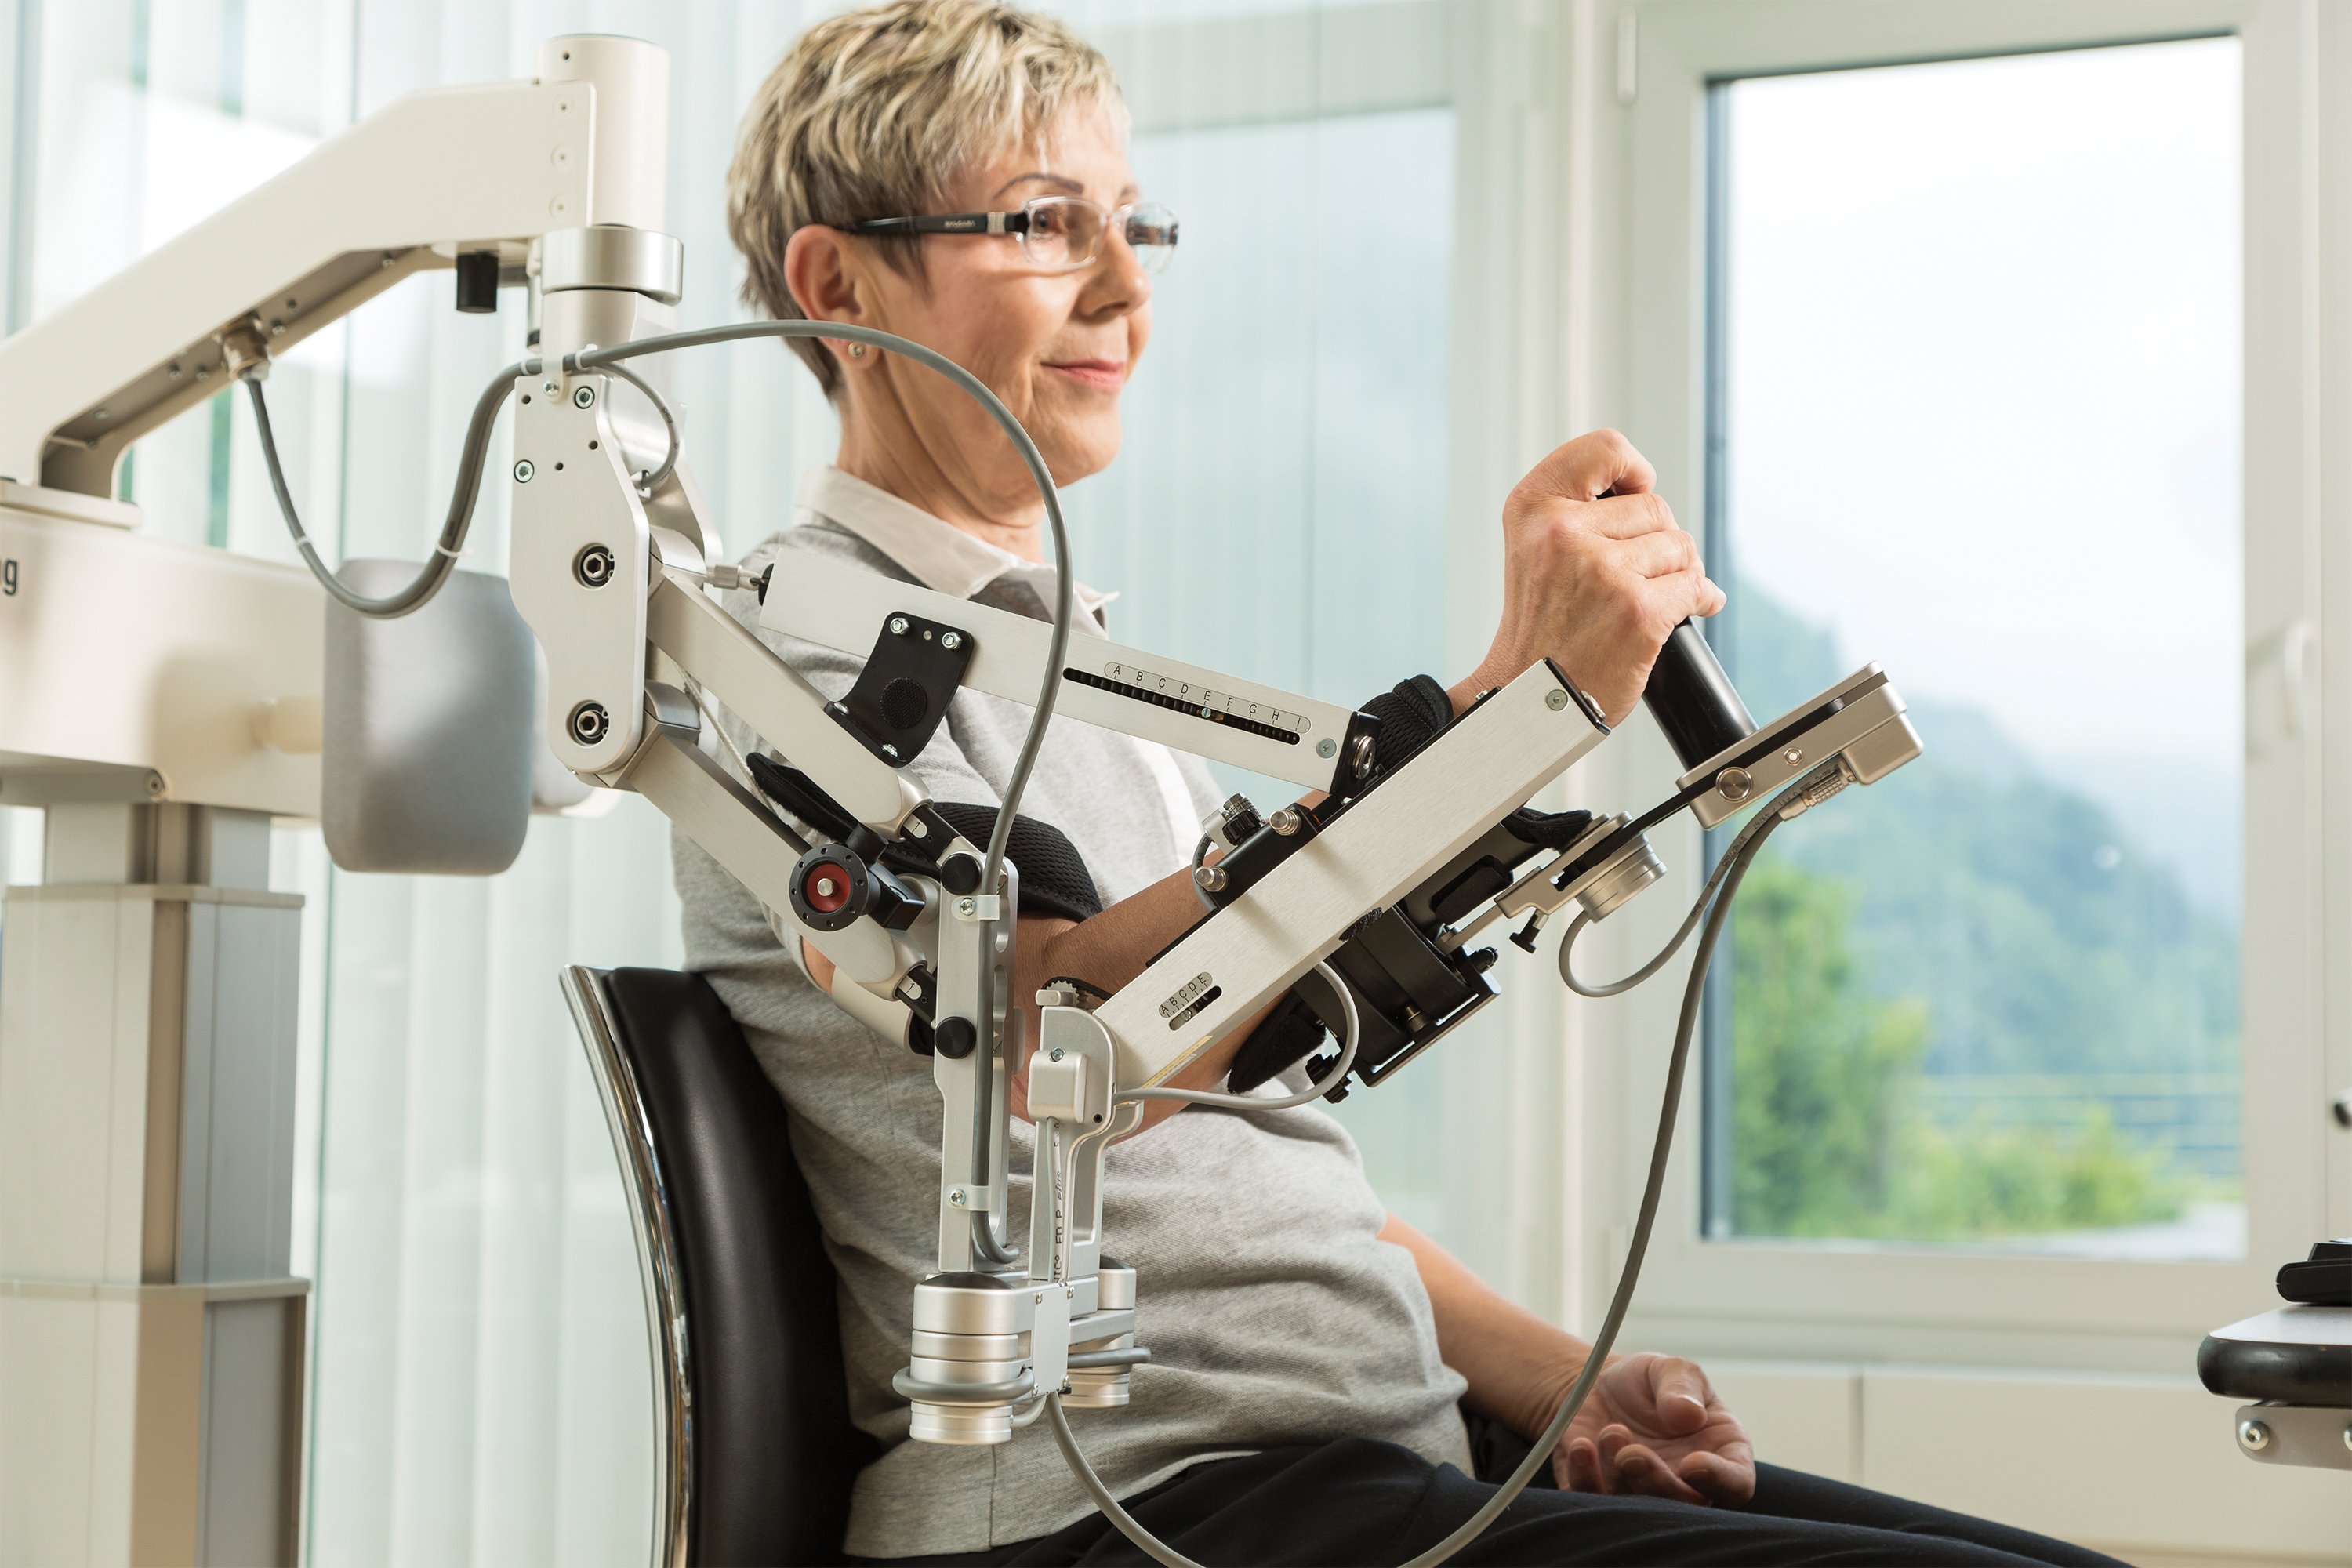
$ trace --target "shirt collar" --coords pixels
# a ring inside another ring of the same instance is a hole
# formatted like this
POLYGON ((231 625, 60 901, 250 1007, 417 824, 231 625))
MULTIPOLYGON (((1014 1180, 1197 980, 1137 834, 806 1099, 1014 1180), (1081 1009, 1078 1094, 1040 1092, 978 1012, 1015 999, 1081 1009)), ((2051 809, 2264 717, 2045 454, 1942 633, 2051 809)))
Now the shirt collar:
MULTIPOLYGON (((1029 561, 966 532, 876 486, 829 464, 808 473, 797 496, 800 508, 862 538, 930 590, 966 599, 1000 578, 1010 577, 1027 585, 1050 606, 1055 573, 1052 566, 1029 561)), ((1089 616, 1099 621, 1102 608, 1118 596, 1073 583, 1074 598, 1089 616)))

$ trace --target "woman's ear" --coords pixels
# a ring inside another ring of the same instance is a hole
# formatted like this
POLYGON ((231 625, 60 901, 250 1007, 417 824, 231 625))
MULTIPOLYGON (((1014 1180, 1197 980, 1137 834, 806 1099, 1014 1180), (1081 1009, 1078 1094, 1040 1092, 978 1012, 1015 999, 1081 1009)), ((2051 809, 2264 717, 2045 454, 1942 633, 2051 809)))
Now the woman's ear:
MULTIPOLYGON (((784 268, 786 288, 804 316, 814 321, 868 325, 863 258, 857 254, 848 237, 836 229, 809 224, 796 230, 788 239, 784 268)), ((844 357, 844 344, 829 342, 837 359, 844 357)))

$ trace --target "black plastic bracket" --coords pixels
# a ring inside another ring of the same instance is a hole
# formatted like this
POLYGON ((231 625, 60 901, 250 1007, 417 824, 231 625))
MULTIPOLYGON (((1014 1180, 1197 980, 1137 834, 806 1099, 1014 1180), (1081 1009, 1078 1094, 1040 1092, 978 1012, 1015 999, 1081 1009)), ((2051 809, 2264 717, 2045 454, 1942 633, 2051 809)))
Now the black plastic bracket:
POLYGON ((828 704, 825 711, 879 758, 894 766, 904 766, 920 754, 946 716, 950 703, 976 647, 971 632, 903 613, 887 616, 867 661, 854 686, 841 701, 828 704))

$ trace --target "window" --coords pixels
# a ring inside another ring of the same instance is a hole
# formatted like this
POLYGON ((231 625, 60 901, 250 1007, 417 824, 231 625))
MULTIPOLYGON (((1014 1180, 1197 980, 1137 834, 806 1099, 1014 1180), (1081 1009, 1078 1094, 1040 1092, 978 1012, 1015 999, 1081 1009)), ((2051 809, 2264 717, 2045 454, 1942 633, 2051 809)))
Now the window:
POLYGON ((1790 709, 1869 657, 1883 661, 1909 701, 1927 752, 1906 772, 1777 837, 1746 886, 1709 1014, 1704 1212, 1706 1234, 1973 1244, 2145 1258, 2235 1258, 2244 1250, 2239 982, 2243 870, 2243 553, 2242 545, 2240 43, 2220 38, 1728 81, 1711 91, 1710 338, 1711 565, 1731 596, 1713 637, 1759 718, 1790 709))

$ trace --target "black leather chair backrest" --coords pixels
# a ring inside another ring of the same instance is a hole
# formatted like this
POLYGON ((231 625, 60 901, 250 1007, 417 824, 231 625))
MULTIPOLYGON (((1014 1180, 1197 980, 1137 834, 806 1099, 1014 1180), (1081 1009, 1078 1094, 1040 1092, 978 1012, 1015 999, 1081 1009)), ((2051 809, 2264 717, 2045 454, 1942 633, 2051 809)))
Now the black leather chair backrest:
POLYGON ((698 1565, 837 1563, 856 1474, 880 1451, 877 1441, 850 1425, 838 1326, 835 1275, 792 1148, 784 1108, 723 1004, 701 976, 664 970, 618 969, 600 976, 620 1047, 628 1058, 649 1123, 674 1228, 687 1326, 692 1420, 689 1557, 698 1565))

